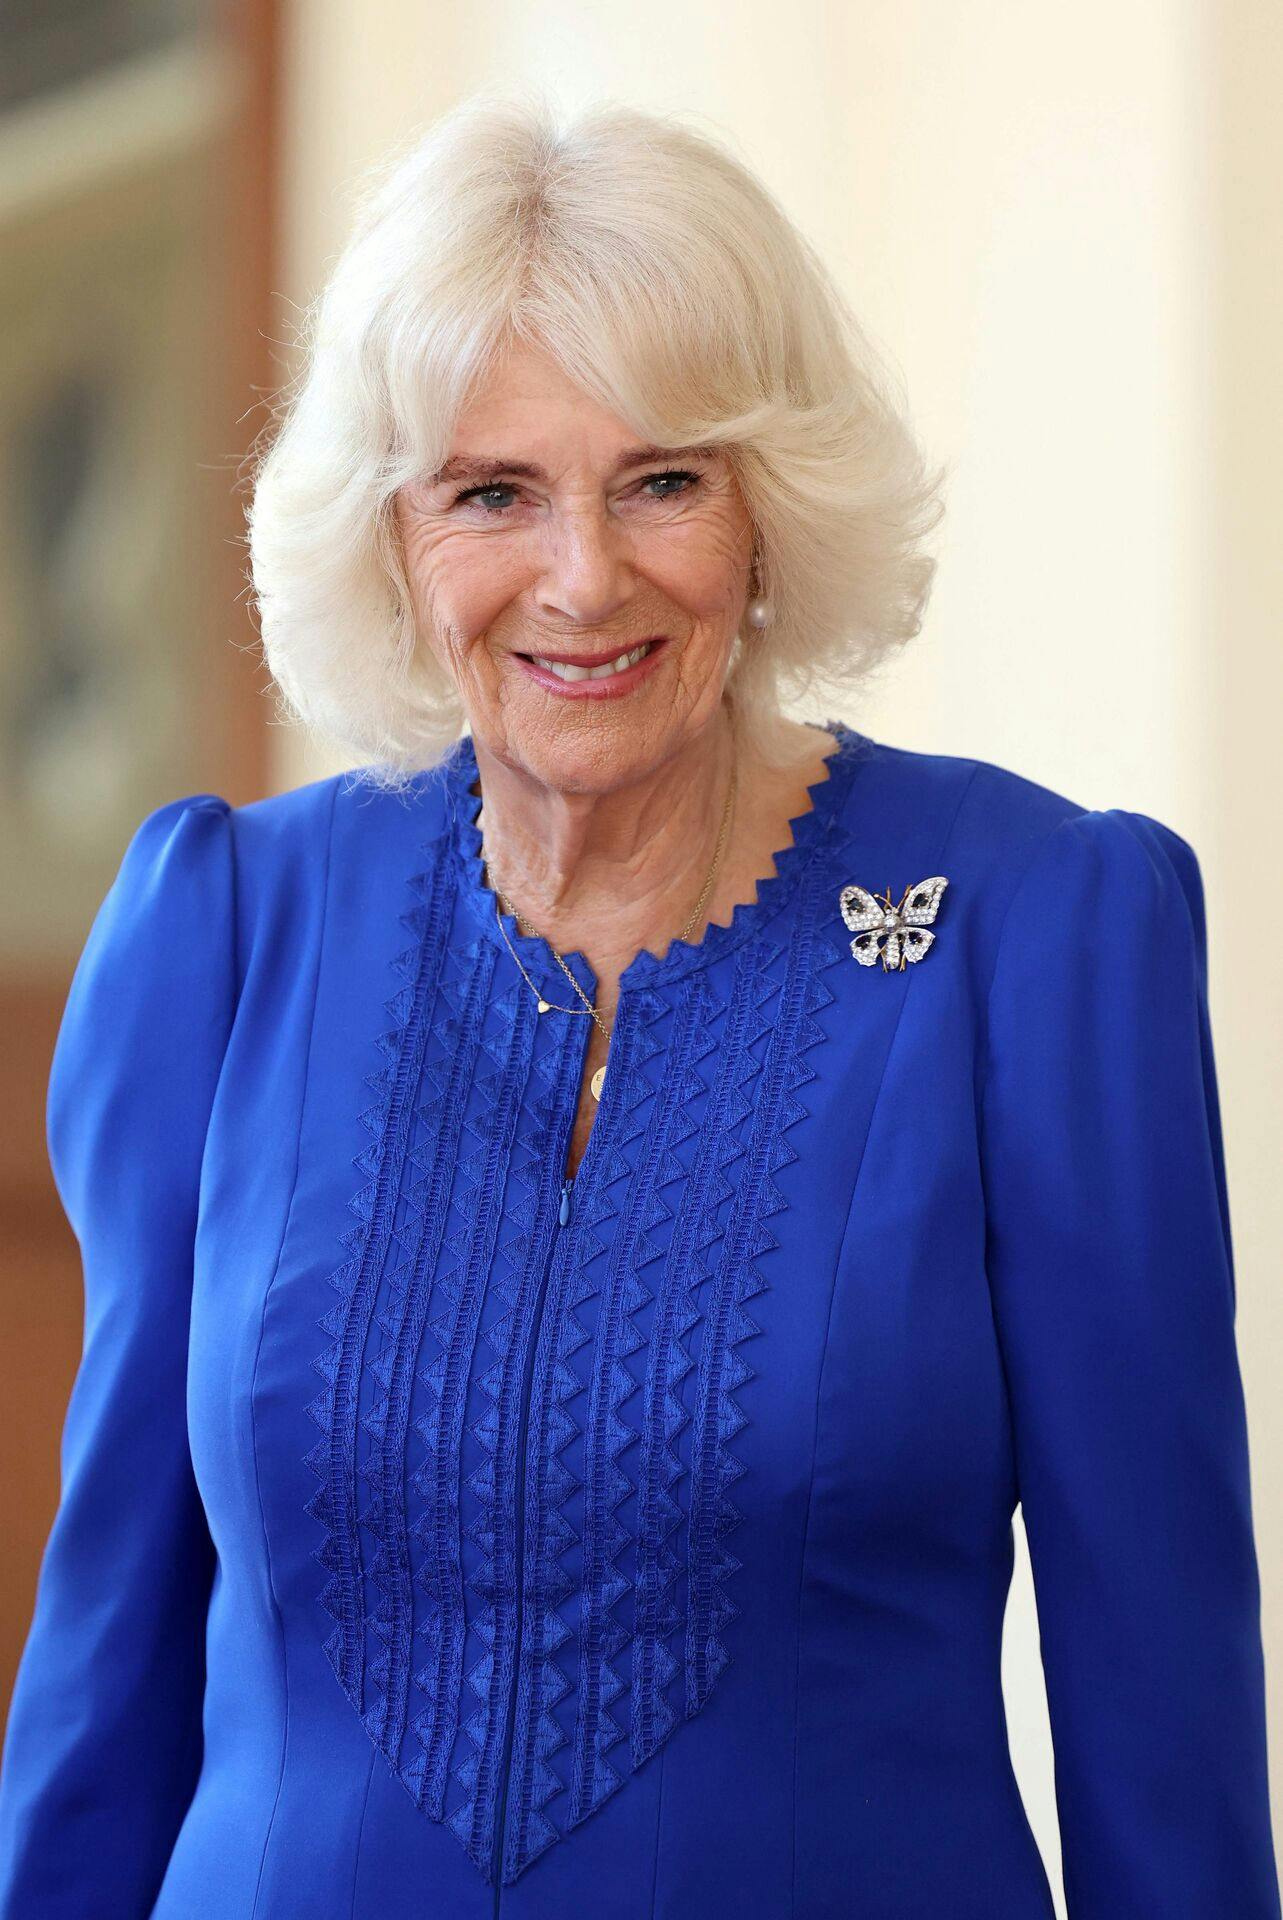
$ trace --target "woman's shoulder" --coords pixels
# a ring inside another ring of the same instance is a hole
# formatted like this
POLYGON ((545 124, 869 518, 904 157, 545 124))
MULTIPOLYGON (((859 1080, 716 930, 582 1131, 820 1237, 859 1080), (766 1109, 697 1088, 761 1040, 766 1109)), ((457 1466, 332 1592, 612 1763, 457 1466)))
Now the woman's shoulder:
MULTIPOLYGON (((866 822, 857 830, 867 836, 869 817, 910 824, 914 862, 923 863, 923 872, 903 873, 910 882, 940 871, 949 881, 954 912, 966 902, 978 946, 993 966, 1002 929, 1014 922, 1026 928, 1032 915, 1050 941, 1079 946, 1090 928, 1123 921, 1143 927, 1191 928, 1201 942, 1205 923, 1202 874, 1194 847, 1174 826, 1148 812, 1116 804, 1094 805, 1015 768, 981 757, 908 748, 860 737, 863 765, 849 796, 849 820, 866 822)), ((905 829, 896 826, 897 846, 905 829)))
POLYGON ((217 793, 193 793, 159 807, 139 829, 155 834, 163 822, 172 822, 189 809, 213 809, 225 815, 239 874, 247 881, 287 876, 300 886, 309 876, 320 880, 332 860, 336 837, 347 843, 404 842, 409 849, 437 831, 441 825, 444 787, 432 770, 416 776, 399 790, 376 782, 366 767, 346 769, 236 805, 217 793))
POLYGON ((162 802, 138 818, 123 847, 115 876, 100 906, 82 974, 108 952, 121 956, 120 974, 137 978, 137 955, 151 968, 176 965, 178 955, 227 951, 239 986, 247 978, 257 951, 283 939, 308 941, 318 937, 335 869, 363 871, 388 894, 418 861, 424 841, 439 828, 440 807, 425 782, 399 792, 377 786, 358 771, 340 772, 237 805, 217 791, 193 791, 162 802))
POLYGON ((1066 819, 1089 810, 1082 801, 1018 769, 975 755, 913 748, 857 734, 856 759, 865 763, 860 774, 867 806, 869 786, 880 788, 880 803, 930 815, 948 833, 951 846, 980 854, 987 850, 1005 855, 1036 841, 1066 819))
POLYGON ((869 769, 862 801, 869 805, 871 788, 880 789, 880 802, 910 815, 916 810, 928 815, 950 857, 972 868, 1014 873, 1045 851, 1054 859, 1062 848, 1096 848, 1128 858, 1131 847, 1182 866, 1195 858, 1191 845, 1175 827, 1151 813, 1117 804, 1094 804, 1011 766, 978 756, 915 749, 857 736, 869 769))

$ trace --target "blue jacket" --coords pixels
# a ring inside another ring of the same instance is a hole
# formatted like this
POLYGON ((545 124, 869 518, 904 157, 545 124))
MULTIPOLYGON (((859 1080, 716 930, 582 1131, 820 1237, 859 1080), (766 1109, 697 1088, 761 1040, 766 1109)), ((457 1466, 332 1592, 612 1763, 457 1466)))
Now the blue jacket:
POLYGON ((62 1489, 11 1713, 0 1794, 2 1920, 885 1920, 1049 1920, 1052 1898, 1010 1766, 999 1665, 1018 1501, 1032 1552, 1070 1920, 1279 1920, 1267 1793, 1262 1646, 1228 1208, 1207 1000, 1204 900, 1191 846, 1144 813, 1090 809, 986 761, 896 749, 837 724, 828 766, 753 903, 624 971, 605 1085, 584 1160, 565 1175, 590 1025, 545 944, 497 918, 480 862, 472 741, 401 798, 339 776, 243 808, 197 793, 144 818, 94 924, 71 988, 49 1082, 48 1151, 84 1259, 86 1342, 64 1428, 62 1489), (933 878, 921 956, 896 968, 841 911, 849 885, 912 905, 933 878))

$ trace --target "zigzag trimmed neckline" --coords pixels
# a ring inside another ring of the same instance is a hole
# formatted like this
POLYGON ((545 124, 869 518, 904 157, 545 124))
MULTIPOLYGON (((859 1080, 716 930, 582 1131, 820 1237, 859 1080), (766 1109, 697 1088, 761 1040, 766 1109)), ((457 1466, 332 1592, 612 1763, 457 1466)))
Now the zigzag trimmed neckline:
MULTIPOLYGON (((789 841, 773 854, 773 871, 757 881, 753 899, 735 904, 729 923, 709 921, 695 942, 673 937, 661 955, 643 948, 619 975, 619 992, 673 981, 730 953, 789 904, 813 854, 840 816, 863 736, 844 722, 829 720, 822 729, 834 737, 834 746, 824 759, 824 771, 806 788, 810 805, 788 820, 789 841)), ((481 855, 482 837, 477 821, 483 798, 471 790, 478 776, 474 738, 469 732, 458 741, 441 767, 446 787, 446 831, 458 870, 461 896, 486 934, 506 950, 504 930, 524 965, 536 979, 565 980, 544 937, 522 933, 513 914, 496 914, 496 897, 486 881, 481 855)), ((596 975, 580 949, 566 950, 562 956, 590 997, 596 992, 596 975)))

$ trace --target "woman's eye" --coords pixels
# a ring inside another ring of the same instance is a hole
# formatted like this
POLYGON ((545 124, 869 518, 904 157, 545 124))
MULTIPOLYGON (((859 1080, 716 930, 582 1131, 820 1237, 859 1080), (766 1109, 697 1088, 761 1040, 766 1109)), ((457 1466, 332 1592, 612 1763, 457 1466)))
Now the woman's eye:
MULTIPOLYGON (((476 504, 484 513, 497 516, 506 512, 515 497, 516 489, 502 482, 462 490, 454 496, 454 505, 476 504)), ((700 484, 700 476, 688 470, 669 470, 646 476, 641 485, 651 500, 667 500, 692 490, 700 484)))
POLYGON ((652 498, 663 499, 674 497, 679 493, 691 490, 699 484, 699 476, 691 472, 683 470, 672 470, 649 475, 643 483, 645 487, 660 486, 664 489, 651 495, 652 498), (681 487, 665 485, 671 482, 685 482, 690 484, 681 487))
POLYGON ((506 502, 493 500, 495 495, 512 495, 515 489, 501 484, 493 484, 488 486, 478 487, 465 490, 456 495, 454 505, 459 505, 476 500, 482 507, 484 512, 501 512, 506 502))

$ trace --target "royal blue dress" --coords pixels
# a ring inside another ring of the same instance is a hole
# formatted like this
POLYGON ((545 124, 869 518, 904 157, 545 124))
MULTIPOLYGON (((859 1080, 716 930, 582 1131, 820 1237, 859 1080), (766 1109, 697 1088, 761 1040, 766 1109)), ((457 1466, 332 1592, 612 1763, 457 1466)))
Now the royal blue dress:
MULTIPOLYGON (((1032 1550, 1070 1920, 1279 1920, 1268 1798, 1259 1592, 1199 869, 1188 842, 1144 813, 1091 809, 988 761, 898 749, 836 723, 828 764, 757 898, 695 942, 639 954, 623 974, 604 1092, 582 1164, 564 1177, 591 1022, 537 1006, 503 939, 480 863, 472 740, 400 797, 340 775, 242 808, 197 793, 145 817, 94 925, 72 985, 49 1081, 48 1151, 85 1262, 85 1349, 64 1428, 62 1493, 11 1713, 0 1802, 0 1916, 29 1920, 1049 1920, 1053 1900, 1010 1765, 999 1664, 1018 1501, 1032 1550), (926 953, 903 969, 857 963, 838 900, 847 883, 900 895, 930 877, 947 878, 926 953)), ((573 997, 546 946, 505 924, 550 1001, 573 997)))

